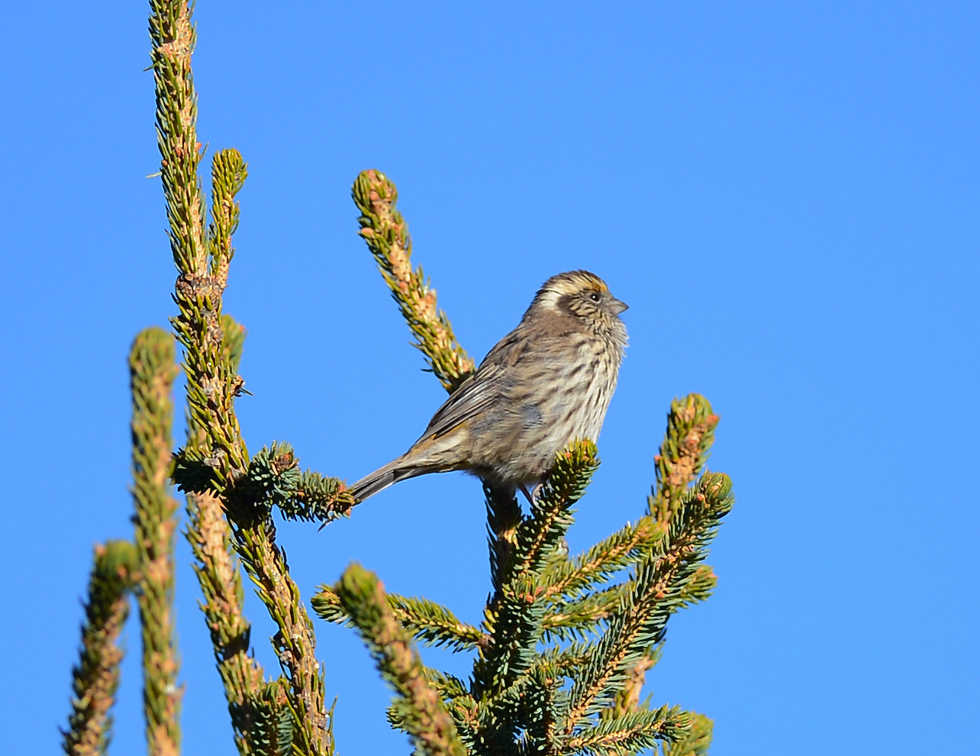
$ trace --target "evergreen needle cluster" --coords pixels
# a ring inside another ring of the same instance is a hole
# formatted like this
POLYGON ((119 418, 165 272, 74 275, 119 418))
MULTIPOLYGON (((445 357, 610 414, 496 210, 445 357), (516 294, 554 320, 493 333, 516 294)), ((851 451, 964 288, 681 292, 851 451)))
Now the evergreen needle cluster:
POLYGON ((490 523, 508 522, 508 527, 490 530, 490 554, 506 555, 493 571, 493 590, 479 628, 459 620, 451 610, 428 600, 385 594, 374 577, 359 567, 351 567, 336 587, 323 586, 311 603, 321 619, 355 626, 373 651, 382 673, 398 694, 388 713, 392 725, 408 733, 424 753, 449 752, 427 748, 434 715, 420 715, 417 693, 409 696, 393 659, 379 650, 389 647, 392 623, 404 630, 402 654, 411 654, 413 668, 439 702, 438 711, 451 717, 458 739, 470 754, 628 754, 651 748, 661 741, 675 744, 672 753, 703 753, 711 722, 681 708, 634 702, 628 706, 616 705, 638 669, 651 667, 672 613, 708 594, 703 561, 710 542, 733 500, 727 476, 707 473, 684 492, 669 522, 629 525, 582 554, 568 557, 562 543, 577 502, 598 463, 592 442, 575 444, 558 457, 551 477, 527 516, 519 514, 515 500, 500 500, 490 488, 486 492, 490 523), (428 645, 439 645, 474 654, 473 674, 466 681, 425 666, 405 643, 409 635, 428 645), (351 581, 370 588, 352 591, 351 581), (502 513, 518 511, 516 522, 502 513), (612 589, 602 585, 618 578, 612 589))

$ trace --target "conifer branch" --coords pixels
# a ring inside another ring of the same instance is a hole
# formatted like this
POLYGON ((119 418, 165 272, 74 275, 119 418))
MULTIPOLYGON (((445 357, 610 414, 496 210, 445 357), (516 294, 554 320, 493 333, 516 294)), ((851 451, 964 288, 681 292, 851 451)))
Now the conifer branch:
MULTIPOLYGON (((448 646, 458 652, 472 649, 486 643, 487 637, 480 629, 459 620, 449 609, 424 598, 407 597, 386 593, 386 599, 394 617, 416 640, 435 647, 448 646)), ((310 601, 315 613, 324 621, 354 627, 353 622, 331 587, 322 584, 310 601)))
POLYGON ((596 756, 624 756, 655 747, 658 741, 671 742, 685 735, 691 726, 689 715, 677 707, 664 706, 656 710, 634 710, 613 718, 605 719, 594 726, 585 729, 568 738, 563 744, 565 753, 587 753, 596 756))
POLYGON ((174 553, 177 524, 177 502, 170 496, 169 482, 171 462, 173 405, 171 394, 177 370, 173 337, 162 329, 150 328, 140 333, 134 342, 129 359, 132 398, 133 482, 135 541, 138 557, 139 590, 137 594, 143 647, 144 707, 148 752, 156 756, 169 756, 180 752, 179 710, 182 693, 177 682, 179 667, 175 636, 174 597, 174 553))
MULTIPOLYGON (((580 498, 599 463, 594 443, 587 440, 571 444, 560 452, 547 481, 532 505, 531 516, 519 521, 514 531, 513 544, 505 562, 498 565, 495 571, 499 585, 498 593, 487 608, 485 626, 491 639, 474 668, 474 679, 476 690, 492 696, 512 684, 529 669, 535 658, 536 645, 541 636, 547 605, 542 600, 537 578, 549 558, 558 548, 571 522, 572 505, 580 498)), ((499 526, 494 521, 495 505, 489 505, 491 531, 499 526)))
MULTIPOLYGON (((156 86, 158 139, 162 158, 161 169, 170 225, 171 248, 179 273, 174 295, 180 312, 171 322, 185 351, 184 362, 190 427, 205 431, 193 440, 204 456, 213 462, 216 497, 198 497, 197 507, 221 500, 233 524, 233 545, 279 628, 274 645, 290 685, 291 704, 298 714, 295 744, 300 750, 320 756, 334 751, 325 708, 322 676, 316 658, 312 628, 281 551, 274 542, 275 531, 270 518, 255 510, 247 497, 235 491, 235 482, 247 472, 249 459, 234 410, 234 401, 245 386, 222 346, 221 300, 231 256, 230 236, 238 216, 233 193, 240 188, 247 172, 239 154, 229 150, 214 162, 216 197, 213 226, 216 239, 205 240, 203 200, 197 170, 202 155, 196 136, 196 104, 190 61, 195 39, 189 4, 183 0, 151 0, 151 55, 156 86), (209 261, 209 250, 217 255, 209 261)), ((255 691, 249 691, 245 699, 254 699, 255 691)))
POLYGON ((407 631, 399 625, 390 608, 381 584, 374 575, 358 565, 351 565, 344 573, 334 589, 344 609, 354 623, 371 652, 383 677, 395 691, 397 696, 406 701, 404 727, 414 742, 417 752, 434 756, 465 756, 466 752, 451 718, 436 692, 426 679, 423 666, 413 649, 407 631))
POLYGON ((291 706, 297 713, 297 728, 293 735, 296 746, 302 753, 333 754, 332 726, 325 706, 323 673, 315 656, 315 636, 298 587, 290 576, 285 554, 275 543, 275 527, 270 517, 250 519, 241 518, 242 501, 229 506, 229 511, 238 510, 239 518, 231 515, 236 550, 246 571, 256 588, 257 594, 279 629, 271 640, 283 672, 290 684, 291 706))
POLYGON ((456 677, 439 671, 426 668, 428 680, 444 699, 448 700, 471 697, 467 686, 463 681, 456 677))
POLYGON ((572 522, 572 507, 582 496, 600 462, 594 442, 587 440, 571 444, 559 453, 548 479, 531 506, 531 516, 522 522, 517 531, 515 556, 508 565, 508 573, 535 575, 540 573, 549 559, 556 550, 572 522))
MULTIPOLYGON (((479 705, 475 698, 471 695, 463 681, 451 675, 423 666, 422 670, 426 680, 436 692, 456 726, 459 737, 468 753, 474 752, 479 705)), ((396 729, 407 732, 406 722, 414 717, 409 700, 401 697, 393 700, 387 711, 388 722, 396 729)))
MULTIPOLYGON (((256 752, 252 747, 252 739, 262 740, 261 732, 252 732, 264 685, 264 673, 262 667, 250 653, 251 624, 244 614, 244 591, 238 562, 233 549, 230 530, 224 515, 221 501, 208 486, 197 492, 187 492, 188 525, 186 534, 195 560, 193 567, 205 599, 201 605, 209 630, 220 677, 224 687, 237 749, 242 756, 249 756, 256 752)), ((223 333, 221 345, 223 358, 236 372, 241 356, 246 329, 225 314, 220 321, 223 333)), ((202 449, 207 441, 205 430, 188 422, 188 448, 202 449)), ((175 466, 174 479, 178 478, 175 466)))
POLYGON ((595 645, 594 641, 584 641, 578 640, 570 643, 566 646, 556 646, 543 650, 536 664, 545 676, 552 677, 569 676, 586 661, 593 652, 595 645))
POLYGON ((205 207, 198 170, 203 150, 196 137, 197 101, 190 59, 196 44, 196 31, 191 19, 192 11, 189 3, 184 0, 151 0, 149 28, 152 43, 151 56, 156 92, 156 128, 161 157, 161 176, 166 200, 170 242, 175 264, 183 274, 199 277, 206 273, 207 258, 204 234, 205 207))
POLYGON ((220 678, 223 684, 237 749, 242 756, 254 754, 249 742, 253 729, 255 703, 263 686, 264 675, 263 668, 251 654, 251 624, 244 614, 244 593, 238 561, 233 554, 228 525, 222 513, 220 500, 211 493, 187 493, 189 522, 186 534, 195 560, 194 571, 198 579, 204 599, 201 605, 210 634, 220 678))
POLYGON ((359 174, 353 186, 352 196, 361 214, 359 235, 364 239, 376 261, 383 277, 416 339, 415 345, 425 356, 431 369, 450 394, 475 370, 475 364, 459 344, 454 335, 448 317, 436 306, 436 292, 425 279, 421 267, 411 268, 412 244, 406 221, 396 208, 397 190, 394 183, 378 170, 367 170, 359 174))
POLYGON ((449 646, 455 651, 471 650, 487 642, 487 637, 480 629, 460 620, 448 609, 425 598, 390 595, 389 598, 394 612, 403 626, 411 632, 415 638, 431 646, 449 646))
MULTIPOLYGON (((544 637, 567 640, 595 630, 599 624, 606 620, 616 612, 626 599, 631 588, 629 581, 611 586, 601 591, 592 592, 575 601, 555 605, 553 610, 543 619, 544 637)), ((706 600, 710 595, 718 579, 711 567, 707 565, 699 565, 690 580, 681 587, 671 612, 676 612, 693 604, 706 600)))
POLYGON ((693 579, 722 518, 732 507, 731 483, 723 474, 707 474, 680 501, 662 554, 644 563, 635 578, 623 611, 615 617, 597 646, 592 658, 574 684, 570 694, 570 702, 563 729, 569 735, 588 717, 613 701, 618 686, 622 685, 629 671, 663 636, 669 616, 677 608, 684 585, 693 579))
MULTIPOLYGON (((321 522, 321 526, 347 515, 356 502, 340 479, 322 476, 314 471, 299 469, 299 461, 290 444, 283 442, 273 442, 271 446, 262 448, 249 462, 247 471, 226 488, 227 499, 244 502, 244 508, 238 512, 238 517, 247 519, 259 513, 268 514, 276 507, 285 519, 321 522)), ((206 454, 199 448, 189 445, 175 453, 174 479, 182 491, 193 493, 208 493, 221 486, 218 468, 221 459, 206 454)))
POLYGON ((609 587, 601 591, 595 591, 573 602, 553 606, 543 622, 545 637, 563 640, 579 637, 596 630, 600 623, 606 620, 620 608, 630 592, 630 583, 626 582, 609 587))
POLYGON ((662 541, 666 532, 666 526, 657 522, 650 515, 644 515, 637 523, 626 526, 581 554, 569 559, 557 560, 546 569, 543 578, 548 586, 545 596, 549 601, 558 602, 576 597, 607 581, 617 572, 634 565, 648 557, 662 541))
MULTIPOLYGON (((188 523, 187 536, 195 559, 194 569, 204 596, 203 609, 229 708, 236 746, 243 756, 251 753, 248 739, 252 728, 253 706, 263 687, 263 670, 250 654, 250 624, 244 615, 244 597, 242 583, 221 501, 213 490, 202 490, 187 494, 188 523)), ((227 151, 212 163, 212 206, 218 208, 207 243, 212 254, 209 277, 206 286, 189 286, 184 278, 178 279, 178 294, 184 293, 185 310, 192 311, 186 297, 198 288, 212 295, 194 325, 186 318, 175 319, 174 325, 184 325, 192 337, 200 337, 219 358, 212 365, 235 376, 233 386, 241 387, 237 371, 245 335, 244 328, 212 305, 215 293, 219 296, 227 281, 227 264, 232 254, 230 234, 237 222, 238 209, 231 188, 238 191, 245 176, 245 166, 237 152, 227 151)), ((188 400, 188 447, 200 450, 211 449, 209 430, 210 414, 205 406, 207 394, 213 394, 213 374, 208 374, 207 357, 200 359, 200 349, 189 349, 185 354, 185 371, 189 371, 188 355, 197 355, 196 374, 206 387, 202 392, 199 383, 188 382, 187 390, 195 401, 188 400)), ((177 261, 196 257, 196 252, 174 257, 177 261)), ((171 212, 168 194, 168 215, 180 215, 180 209, 171 212)), ((192 89, 184 97, 197 98, 192 89)), ((179 24, 184 27, 190 24, 189 18, 179 24)), ((190 77, 189 57, 185 69, 190 77)))
POLYGON ((275 442, 269 447, 263 447, 251 460, 246 475, 235 484, 247 493, 254 506, 269 509, 276 507, 285 518, 320 522, 324 525, 342 516, 346 516, 356 502, 339 479, 325 477, 313 471, 300 471, 298 459, 289 443, 275 442))
POLYGON ((548 480, 534 500, 529 518, 522 518, 488 490, 489 528, 492 534, 503 529, 507 534, 506 549, 491 548, 491 556, 500 554, 493 571, 496 591, 486 609, 484 626, 490 638, 474 664, 473 690, 479 701, 478 737, 488 753, 506 752, 516 743, 519 750, 552 741, 555 705, 565 694, 559 690, 560 676, 553 665, 541 662, 537 648, 549 607, 541 597, 540 574, 559 549, 564 535, 572 520, 572 506, 581 496, 598 464, 595 446, 590 440, 571 444, 558 454, 548 480))
POLYGON ((717 582, 717 576, 711 566, 702 564, 698 566, 691 578, 682 588, 678 595, 678 601, 675 611, 703 601, 710 597, 717 582))
POLYGON ((111 541, 96 548, 86 603, 79 662, 73 669, 71 711, 67 729, 62 731, 64 752, 70 756, 95 756, 105 753, 110 739, 112 722, 110 713, 119 681, 119 667, 123 654, 117 640, 128 615, 128 593, 132 587, 137 565, 136 548, 129 541, 111 541))
POLYGON ((212 181, 211 222, 207 235, 211 275, 222 290, 226 287, 229 265, 234 255, 232 237, 238 226, 240 213, 239 205, 234 199, 242 188, 247 175, 247 168, 239 152, 232 149, 217 152, 212 162, 212 181))
POLYGON ((641 562, 651 554, 662 541, 667 530, 672 500, 674 508, 688 486, 702 470, 708 456, 718 418, 711 410, 710 404, 701 395, 693 394, 682 400, 673 400, 669 416, 666 437, 656 458, 657 488, 649 501, 651 511, 657 510, 657 518, 652 514, 645 515, 635 524, 626 526, 582 554, 568 560, 556 560, 549 565, 544 577, 549 585, 546 596, 553 601, 559 602, 572 598, 606 581, 617 572, 641 562))
MULTIPOLYGON (((654 527, 661 529, 668 528, 689 486, 703 470, 709 456, 714 437, 714 430, 719 420, 707 399, 699 394, 691 394, 682 399, 672 400, 664 440, 655 459, 656 482, 652 493, 648 500, 648 517, 654 519, 654 527)), ((637 706, 646 671, 655 663, 650 657, 640 657, 628 678, 628 684, 617 694, 614 710, 617 714, 623 714, 637 706)), ((709 575, 702 572, 685 589, 685 597, 678 600, 677 609, 708 597, 716 581, 709 569, 709 575)))

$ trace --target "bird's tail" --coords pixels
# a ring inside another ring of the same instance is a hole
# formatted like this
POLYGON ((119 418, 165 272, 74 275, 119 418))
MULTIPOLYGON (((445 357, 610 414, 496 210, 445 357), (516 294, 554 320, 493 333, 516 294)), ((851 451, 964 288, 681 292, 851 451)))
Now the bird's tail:
POLYGON ((442 471, 439 467, 421 465, 407 461, 404 456, 392 461, 356 482, 348 489, 357 502, 365 500, 395 483, 427 473, 442 471))

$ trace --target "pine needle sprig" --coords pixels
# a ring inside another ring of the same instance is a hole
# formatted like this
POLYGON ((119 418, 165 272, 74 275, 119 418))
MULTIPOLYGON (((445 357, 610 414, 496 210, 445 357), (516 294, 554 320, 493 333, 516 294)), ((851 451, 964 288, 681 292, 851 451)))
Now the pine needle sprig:
POLYGON ((238 227, 240 215, 240 207, 235 198, 244 185, 247 174, 247 166, 239 152, 233 148, 217 152, 213 159, 211 175, 212 179, 211 222, 208 228, 207 240, 210 264, 209 273, 223 289, 227 284, 228 270, 235 251, 232 245, 232 236, 238 227))
POLYGON ((626 599, 632 586, 627 582, 614 585, 602 590, 591 593, 578 600, 561 605, 553 606, 544 620, 543 627, 545 639, 568 640, 582 637, 599 629, 600 625, 618 610, 626 599))
POLYGON ((182 692, 178 684, 179 660, 176 645, 176 619, 174 611, 175 542, 177 529, 177 502, 170 494, 173 405, 171 393, 178 372, 172 335, 158 328, 148 328, 135 338, 129 357, 132 401, 132 452, 135 540, 138 556, 139 589, 137 593, 141 627, 145 732, 151 753, 179 753, 180 739, 179 715, 182 692))
POLYGON ((422 664, 413 648, 408 633, 396 620, 385 597, 383 587, 373 574, 356 564, 348 567, 334 588, 334 592, 370 650, 383 677, 394 690, 398 697, 405 700, 408 705, 398 710, 403 714, 403 727, 409 733, 418 752, 435 756, 465 756, 466 752, 455 725, 436 691, 428 681, 422 664))
POLYGON ((419 267, 413 270, 411 266, 412 243, 406 220, 396 208, 398 194, 395 185, 381 171, 367 170, 360 174, 353 185, 352 196, 361 213, 359 234, 366 242, 379 267, 381 273, 416 340, 415 345, 425 356, 433 372, 447 391, 452 392, 475 370, 475 364, 455 339, 449 319, 436 305, 436 293, 419 267))
MULTIPOLYGON (((569 640, 593 632, 621 606, 630 590, 630 582, 624 582, 591 593, 578 600, 562 604, 556 604, 543 621, 544 639, 569 640)), ((699 565, 691 578, 682 586, 672 610, 674 612, 705 600, 710 596, 717 582, 717 577, 710 565, 699 565)))
POLYGON ((721 474, 706 474, 683 498, 672 521, 664 554, 643 564, 632 583, 632 589, 626 598, 624 610, 612 619, 593 656, 571 689, 569 710, 563 726, 569 734, 587 718, 612 702, 618 685, 623 683, 631 666, 662 639, 668 617, 677 608, 684 585, 693 579, 722 518, 733 505, 729 478, 721 474))
POLYGON ((710 597, 717 583, 717 576, 711 566, 702 563, 696 569, 691 577, 680 590, 677 597, 677 602, 674 611, 702 602, 710 597))
POLYGON ((394 611, 398 614, 403 625, 412 632, 416 639, 430 646, 448 646, 455 651, 465 651, 472 650, 487 642, 486 636, 479 628, 461 621, 448 609, 430 600, 423 598, 392 595, 390 599, 394 611))
MULTIPOLYGON (((386 593, 386 598, 393 615, 403 627, 411 633, 414 639, 430 646, 440 647, 448 646, 455 652, 472 650, 487 642, 487 635, 476 627, 460 620, 447 608, 427 599, 386 593)), ((323 620, 352 627, 352 620, 332 588, 322 584, 310 601, 315 613, 323 620)))
POLYGON ((62 730, 63 750, 70 756, 97 756, 106 752, 111 736, 112 724, 111 711, 119 681, 119 670, 123 652, 118 641, 129 611, 128 596, 134 585, 138 560, 136 549, 130 541, 111 541, 96 547, 85 606, 85 620, 82 626, 79 660, 73 670, 71 707, 67 729, 62 730))
POLYGON ((283 442, 274 442, 268 447, 263 447, 250 461, 248 472, 236 485, 246 494, 245 498, 251 507, 270 510, 274 507, 287 519, 319 522, 324 525, 340 517, 348 515, 355 502, 340 479, 323 476, 313 471, 300 471, 299 461, 290 444, 283 442))
POLYGON ((573 506, 582 496, 600 462, 595 445, 592 441, 587 440, 571 444, 559 453, 548 479, 531 504, 531 516, 523 520, 517 530, 515 552, 508 564, 505 579, 511 575, 536 575, 540 573, 550 558, 560 546, 562 539, 573 521, 573 506))
POLYGON ((534 667, 540 668, 542 674, 549 678, 569 677, 592 655, 595 644, 595 640, 576 640, 564 646, 551 646, 542 650, 534 667))
MULTIPOLYGON (((325 525, 339 518, 348 516, 356 502, 340 479, 324 476, 312 470, 299 470, 299 460, 289 443, 273 442, 270 446, 264 447, 249 460, 248 470, 220 492, 230 504, 239 506, 230 514, 240 523, 268 516, 273 508, 277 508, 285 519, 318 522, 325 525)), ((174 480, 182 491, 199 494, 204 493, 218 494, 220 483, 220 458, 209 456, 199 448, 189 446, 179 450, 174 456, 174 480)))
POLYGON ((707 399, 699 394, 691 394, 681 399, 674 399, 671 404, 665 436, 655 460, 656 482, 652 493, 648 500, 648 510, 658 522, 665 522, 670 518, 688 487, 700 474, 706 465, 714 439, 714 432, 719 420, 707 399))
POLYGON ((580 555, 553 563, 544 572, 543 579, 548 586, 545 598, 554 603, 564 602, 577 597, 612 578, 617 573, 646 559, 661 545, 667 528, 647 515, 634 524, 628 524, 619 531, 609 536, 580 555))
POLYGON ((564 753, 586 753, 595 756, 627 756, 646 749, 654 749, 659 741, 671 742, 685 735, 691 727, 690 716, 678 707, 665 706, 655 710, 635 710, 610 719, 606 719, 567 738, 562 744, 564 753))

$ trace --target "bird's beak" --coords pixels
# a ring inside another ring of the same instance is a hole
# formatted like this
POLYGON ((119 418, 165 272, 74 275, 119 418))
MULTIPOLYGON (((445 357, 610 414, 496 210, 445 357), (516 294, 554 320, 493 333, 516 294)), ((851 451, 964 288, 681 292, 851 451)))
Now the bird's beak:
POLYGON ((609 307, 614 314, 618 315, 628 309, 628 305, 614 297, 610 297, 609 303, 609 307))

